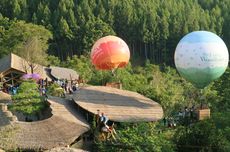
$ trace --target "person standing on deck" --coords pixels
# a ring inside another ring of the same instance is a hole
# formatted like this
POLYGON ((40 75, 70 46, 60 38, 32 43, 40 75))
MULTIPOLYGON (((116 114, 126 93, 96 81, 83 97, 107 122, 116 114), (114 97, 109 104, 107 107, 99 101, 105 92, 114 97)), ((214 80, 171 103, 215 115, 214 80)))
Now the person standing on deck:
POLYGON ((100 118, 100 122, 104 123, 105 125, 107 123, 109 119, 107 119, 109 118, 105 116, 103 112, 102 111, 100 118))

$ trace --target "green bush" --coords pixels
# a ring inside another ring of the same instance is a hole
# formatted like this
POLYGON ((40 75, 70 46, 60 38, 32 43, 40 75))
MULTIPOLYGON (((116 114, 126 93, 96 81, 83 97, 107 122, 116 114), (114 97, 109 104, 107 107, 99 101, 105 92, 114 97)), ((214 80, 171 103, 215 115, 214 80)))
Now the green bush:
POLYGON ((32 80, 27 80, 29 81, 25 81, 19 86, 18 93, 12 97, 13 101, 14 101, 12 105, 9 105, 9 109, 13 111, 16 111, 21 112, 25 115, 32 115, 36 114, 41 111, 47 107, 47 105, 44 101, 44 98, 40 96, 39 90, 38 89, 38 85, 32 80))
POLYGON ((134 124, 122 123, 121 126, 120 126, 116 129, 119 137, 116 141, 99 142, 96 144, 98 152, 99 151, 115 151, 113 152, 122 151, 128 151, 143 152, 147 151, 152 152, 173 152, 175 147, 175 146, 170 140, 166 134, 162 133, 161 134, 157 128, 156 128, 154 123, 138 123, 134 124))
MULTIPOLYGON (((193 126, 183 127, 178 127, 174 137, 175 144, 177 145, 177 150, 180 152, 190 152, 197 151, 201 152, 206 151, 210 151, 226 152, 230 151, 230 141, 226 138, 223 130, 217 128, 214 121, 211 119, 209 120, 204 120, 192 125, 193 126)), ((226 129, 226 132, 230 131, 226 129)))
POLYGON ((54 83, 50 85, 47 89, 47 94, 53 96, 59 97, 63 97, 64 93, 64 89, 59 86, 58 84, 54 83))

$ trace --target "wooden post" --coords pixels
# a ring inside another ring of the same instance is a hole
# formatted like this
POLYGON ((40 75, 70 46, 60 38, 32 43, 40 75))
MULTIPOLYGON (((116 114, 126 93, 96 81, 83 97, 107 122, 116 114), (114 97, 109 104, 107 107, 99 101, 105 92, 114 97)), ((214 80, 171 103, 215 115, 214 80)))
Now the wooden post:
POLYGON ((74 85, 72 83, 72 77, 70 73, 70 86, 74 85))
POLYGON ((86 119, 88 122, 89 117, 88 119, 89 115, 88 117, 88 112, 86 112, 86 119))
POLYGON ((1 72, 0 77, 2 83, 3 81, 3 74, 1 72))
POLYGON ((4 75, 0 74, 0 91, 2 88, 2 92, 4 89, 3 86, 4 88, 3 83, 3 76, 4 75))
POLYGON ((14 86, 14 84, 13 79, 14 81, 13 73, 11 73, 11 85, 14 86))
POLYGON ((48 86, 48 79, 46 77, 45 81, 46 85, 46 89, 48 86))

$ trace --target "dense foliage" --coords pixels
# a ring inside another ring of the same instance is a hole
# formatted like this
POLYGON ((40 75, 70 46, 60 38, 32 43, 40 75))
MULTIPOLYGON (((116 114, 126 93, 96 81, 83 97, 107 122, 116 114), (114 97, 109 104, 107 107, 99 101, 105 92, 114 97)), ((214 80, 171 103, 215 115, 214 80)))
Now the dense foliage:
POLYGON ((31 23, 27 23, 23 21, 19 21, 11 20, 0 15, 0 57, 1 57, 10 53, 11 52, 13 52, 29 60, 30 62, 31 58, 37 63, 42 63, 43 62, 42 57, 44 58, 45 57, 44 53, 45 53, 48 47, 47 41, 51 38, 52 38, 52 36, 51 32, 46 29, 42 26, 36 25, 31 23), (33 53, 36 55, 33 55, 31 51, 28 51, 29 49, 28 43, 35 39, 36 37, 37 44, 35 44, 40 46, 34 46, 36 45, 30 46, 34 49, 38 49, 33 53), (37 56, 36 61, 34 58, 34 56, 37 56))
MULTIPOLYGON (((116 141, 97 143, 97 148, 101 151, 206 151, 229 151, 230 139, 230 113, 230 67, 222 77, 201 91, 180 77, 173 67, 173 56, 175 48, 179 40, 186 34, 192 31, 199 30, 204 30, 211 31, 221 36, 229 48, 230 44, 230 31, 228 27, 230 24, 230 18, 229 14, 230 4, 230 0, 154 0, 150 1, 140 0, 129 0, 123 1, 109 0, 12 0, 0 0, 0 57, 12 52, 20 55, 34 62, 44 64, 48 61, 51 65, 67 67, 76 70, 87 83, 94 85, 103 85, 107 82, 121 82, 124 89, 138 92, 148 97, 161 104, 164 110, 165 117, 174 117, 178 111, 186 106, 196 105, 200 105, 201 101, 207 104, 211 110, 211 119, 185 126, 178 126, 174 129, 170 129, 150 123, 132 124, 123 124, 116 129, 120 138, 116 141), (131 62, 125 69, 116 69, 115 76, 109 71, 98 71, 91 64, 89 58, 90 50, 95 40, 101 37, 110 34, 116 35, 122 38, 128 43, 131 53, 131 62)), ((13 97, 14 103, 11 107, 11 109, 20 111, 27 115, 34 114, 45 107, 38 92, 36 84, 32 82, 23 82, 19 89, 19 93, 13 97)), ((53 85, 49 87, 49 93, 63 94, 62 90, 56 91, 57 86, 53 85)))
POLYGON ((197 123, 194 125, 186 127, 182 127, 177 128, 177 131, 174 136, 178 151, 183 152, 203 151, 217 151, 226 152, 230 150, 230 141, 226 139, 226 134, 224 133, 228 133, 224 130, 221 130, 217 128, 214 121, 210 120, 206 120, 197 123))
POLYGON ((100 143, 100 142, 97 143, 98 151, 107 151, 107 150, 115 152, 130 151, 143 152, 147 151, 160 152, 173 152, 175 148, 173 142, 169 140, 168 140, 170 135, 166 132, 162 134, 159 134, 158 130, 155 125, 154 123, 145 123, 133 124, 125 123, 116 130, 119 136, 116 139, 115 145, 108 141, 100 143))
POLYGON ((45 109, 46 105, 47 106, 43 99, 40 95, 38 88, 38 85, 32 80, 28 81, 26 81, 22 83, 18 89, 18 90, 17 94, 12 97, 13 101, 14 101, 12 105, 9 105, 9 109, 15 111, 21 112, 25 115, 27 116, 36 114, 45 109))
POLYGON ((60 97, 64 97, 64 89, 60 87, 57 83, 55 83, 51 84, 50 86, 48 86, 47 90, 47 94, 53 96, 60 97))
MULTIPOLYGON (((0 0, 0 13, 5 17, 12 19, 24 20, 28 22, 44 26, 52 32, 54 37, 50 44, 49 52, 57 56, 62 59, 66 59, 69 55, 71 57, 75 54, 79 55, 84 54, 88 54, 95 40, 103 36, 110 34, 115 34, 124 39, 129 45, 133 59, 137 57, 148 59, 154 63, 160 63, 164 62, 173 65, 173 53, 178 42, 183 36, 189 32, 197 30, 206 30, 214 32, 221 36, 229 46, 230 33, 228 27, 230 24, 229 14, 230 0, 174 0, 169 1, 155 0, 151 1, 139 0, 128 0, 124 1, 110 0, 67 0, 52 0, 48 1, 42 0, 14 0, 10 2, 7 0, 0 0)), ((4 23, 4 27, 10 24, 4 23)), ((0 33, 3 32, 1 28, 0 33)))

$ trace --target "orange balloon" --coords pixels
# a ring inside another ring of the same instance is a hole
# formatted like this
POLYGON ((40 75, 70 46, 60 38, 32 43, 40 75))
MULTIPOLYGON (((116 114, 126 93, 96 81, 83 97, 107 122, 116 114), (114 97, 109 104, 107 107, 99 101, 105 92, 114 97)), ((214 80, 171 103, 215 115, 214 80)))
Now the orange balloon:
POLYGON ((101 38, 98 40, 96 42, 93 46, 92 50, 91 51, 91 60, 93 64, 97 69, 106 70, 111 70, 116 68, 120 68, 125 66, 128 64, 130 57, 130 52, 128 46, 121 38, 114 36, 107 36, 102 38, 101 38))

